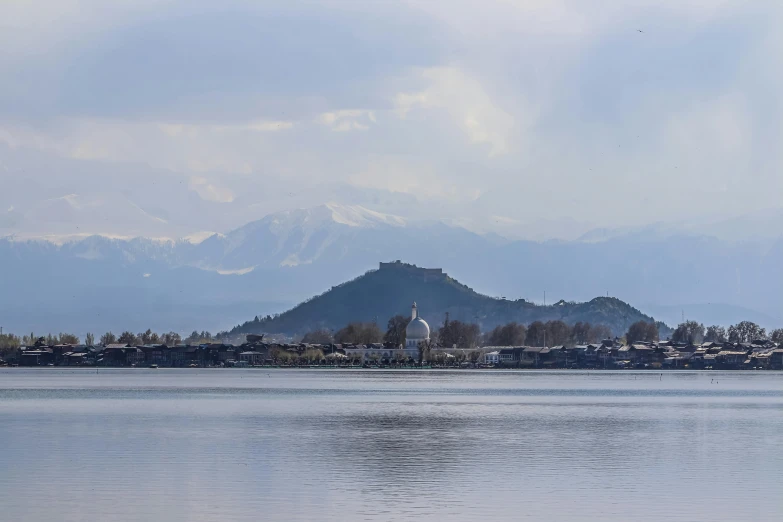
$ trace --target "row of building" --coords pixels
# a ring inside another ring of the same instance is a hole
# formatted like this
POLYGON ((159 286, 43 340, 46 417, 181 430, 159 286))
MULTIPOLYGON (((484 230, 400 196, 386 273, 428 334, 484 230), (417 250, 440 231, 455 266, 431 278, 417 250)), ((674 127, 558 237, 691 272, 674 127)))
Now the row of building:
POLYGON ((125 344, 110 344, 105 346, 63 345, 46 346, 39 344, 35 346, 20 348, 16 355, 8 358, 8 363, 23 366, 97 366, 120 367, 153 366, 168 367, 201 367, 235 365, 259 365, 264 363, 263 354, 255 349, 256 343, 247 343, 240 346, 217 343, 212 344, 168 346, 164 344, 133 346, 125 344))
POLYGON ((436 347, 423 350, 417 347, 386 344, 330 344, 326 345, 265 343, 258 336, 254 338, 239 346, 221 343, 168 346, 162 344, 137 346, 114 344, 106 346, 82 346, 66 345, 22 347, 8 362, 22 366, 91 366, 124 367, 156 366, 161 367, 195 367, 324 364, 342 366, 366 365, 377 366, 411 366, 421 363, 453 367, 560 368, 612 369, 633 368, 676 369, 783 369, 783 348, 769 341, 733 344, 729 343, 679 344, 667 342, 622 345, 611 339, 600 343, 574 346, 534 347, 530 346, 486 347, 469 349, 436 347))
POLYGON ((104 366, 123 367, 130 366, 189 367, 324 364, 335 365, 408 366, 425 363, 451 367, 575 368, 614 369, 626 368, 753 369, 783 369, 783 348, 768 340, 760 340, 748 343, 723 343, 709 342, 701 344, 676 343, 669 341, 622 345, 616 339, 588 345, 542 347, 522 346, 462 349, 455 347, 431 347, 430 329, 413 302, 411 309, 411 319, 406 328, 405 344, 363 344, 359 345, 331 344, 325 345, 264 343, 262 335, 248 335, 245 343, 239 346, 218 343, 169 346, 161 344, 137 346, 114 344, 99 347, 63 345, 45 346, 41 343, 20 349, 13 363, 26 366, 54 365, 77 366, 104 366))
POLYGON ((620 368, 713 369, 783 369, 783 348, 768 340, 761 340, 750 343, 723 343, 711 342, 699 344, 674 343, 669 341, 623 345, 613 340, 606 340, 601 343, 575 346, 535 347, 499 347, 486 352, 481 357, 485 364, 514 367, 544 368, 549 367, 612 369, 620 368))

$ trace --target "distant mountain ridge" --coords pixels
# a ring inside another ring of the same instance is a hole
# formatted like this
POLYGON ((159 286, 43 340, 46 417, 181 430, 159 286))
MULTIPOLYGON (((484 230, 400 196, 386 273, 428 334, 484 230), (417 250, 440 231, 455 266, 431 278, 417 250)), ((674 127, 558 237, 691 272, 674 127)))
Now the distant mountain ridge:
POLYGON ((680 317, 677 308, 686 305, 687 318, 704 322, 717 320, 726 325, 753 317, 766 317, 765 324, 776 327, 783 324, 783 240, 766 244, 728 242, 705 236, 671 235, 642 231, 586 241, 514 241, 491 235, 481 235, 437 221, 416 221, 355 206, 329 204, 306 209, 277 212, 223 234, 211 234, 204 238, 175 240, 138 237, 126 239, 95 235, 58 243, 7 237, 0 240, 0 324, 11 330, 147 328, 153 321, 163 329, 227 329, 249 316, 283 311, 268 304, 291 305, 376 266, 379 259, 402 259, 423 266, 440 266, 484 294, 540 302, 545 293, 555 300, 589 301, 597 295, 611 295, 627 302, 642 304, 648 314, 680 317), (104 308, 99 318, 92 312, 97 301, 104 308), (660 312, 657 306, 674 307, 674 313, 660 312))
POLYGON ((512 301, 482 295, 437 269, 427 269, 400 262, 380 264, 379 269, 369 271, 360 277, 334 287, 322 294, 314 297, 279 315, 264 319, 250 321, 233 329, 231 334, 265 333, 301 334, 311 330, 323 328, 335 330, 351 322, 376 322, 383 328, 387 320, 395 314, 407 314, 413 300, 417 302, 421 316, 435 328, 442 321, 447 313, 452 320, 478 323, 484 331, 512 321, 528 324, 534 321, 562 320, 571 325, 579 321, 608 326, 616 336, 622 335, 631 324, 640 320, 654 322, 653 318, 616 298, 601 297, 582 303, 560 301, 549 306, 539 305, 520 299, 512 301))

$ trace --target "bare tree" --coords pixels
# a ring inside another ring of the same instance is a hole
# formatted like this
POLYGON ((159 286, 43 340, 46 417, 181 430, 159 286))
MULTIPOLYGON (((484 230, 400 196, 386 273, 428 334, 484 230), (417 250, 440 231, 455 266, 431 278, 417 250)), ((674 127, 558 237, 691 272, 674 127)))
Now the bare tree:
POLYGON ((588 341, 590 343, 596 343, 601 341, 612 337, 612 333, 611 329, 607 326, 603 324, 596 325, 592 325, 589 330, 588 341))
POLYGON ((411 318, 401 315, 395 315, 388 320, 387 326, 387 330, 384 336, 384 342, 393 343, 395 346, 404 345, 406 340, 406 330, 411 318))
POLYGON ((481 334, 479 325, 472 323, 464 323, 457 320, 451 321, 447 319, 439 330, 438 335, 439 342, 441 346, 449 347, 456 346, 460 348, 472 348, 478 346, 481 334))
POLYGON ((180 334, 172 331, 162 335, 162 341, 164 345, 171 346, 176 346, 180 344, 182 340, 180 334))
POLYGON ((755 323, 748 321, 743 321, 735 325, 729 326, 728 333, 729 342, 735 343, 750 342, 759 339, 766 339, 766 330, 755 323))
POLYGON ((686 321, 678 326, 672 335, 671 340, 678 343, 686 342, 690 345, 698 344, 702 343, 705 336, 705 326, 695 321, 686 321))
POLYGON ((726 330, 723 326, 714 325, 707 327, 704 339, 707 342, 725 343, 728 339, 726 330))
POLYGON ((330 344, 334 342, 334 338, 329 330, 324 328, 325 329, 320 329, 309 332, 306 333, 302 339, 302 342, 308 344, 330 344))
POLYGON ((425 359, 428 359, 430 354, 432 345, 431 341, 420 341, 417 346, 418 352, 418 364, 421 365, 425 359))
POLYGON ((540 321, 535 321, 527 326, 526 344, 531 346, 540 347, 544 346, 546 339, 546 325, 540 321))
POLYGON ((321 362, 324 358, 324 352, 320 349, 309 349, 304 352, 304 356, 308 363, 321 362))
POLYGON ((563 345, 567 343, 571 335, 570 329, 566 323, 560 320, 555 320, 546 322, 546 341, 549 346, 554 346, 563 345))
POLYGON ((136 335, 129 331, 124 331, 117 340, 117 341, 122 344, 132 345, 139 344, 140 340, 136 336, 136 335))
POLYGON ((349 323, 347 326, 337 331, 334 336, 335 342, 343 344, 365 344, 378 343, 382 341, 383 335, 377 325, 373 323, 349 323))
POLYGON ((658 340, 658 329, 653 322, 639 321, 630 326, 626 335, 626 341, 628 345, 638 342, 652 342, 658 340))
POLYGON ((68 333, 60 333, 59 336, 55 336, 56 344, 71 345, 78 345, 80 341, 79 340, 78 336, 68 333))
POLYGON ((590 336, 591 326, 589 322, 579 322, 575 323, 571 330, 571 339, 574 344, 586 344, 590 342, 590 336))
POLYGON ((6 357, 16 352, 22 343, 22 339, 12 334, 5 333, 0 335, 0 358, 6 357))
POLYGON ((146 331, 137 335, 137 339, 144 345, 159 344, 161 343, 161 339, 159 335, 151 331, 151 329, 147 329, 146 331))
POLYGON ((488 343, 493 346, 519 346, 524 344, 526 338, 527 330, 525 326, 516 322, 512 322, 505 325, 495 327, 490 333, 488 339, 488 343))

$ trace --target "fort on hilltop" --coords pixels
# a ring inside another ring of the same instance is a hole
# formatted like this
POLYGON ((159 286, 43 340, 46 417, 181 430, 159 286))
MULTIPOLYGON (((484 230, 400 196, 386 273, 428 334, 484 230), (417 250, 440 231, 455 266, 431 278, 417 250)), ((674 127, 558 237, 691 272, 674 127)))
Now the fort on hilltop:
POLYGON ((444 276, 443 270, 440 268, 425 268, 419 267, 413 264, 404 263, 399 260, 392 262, 379 262, 379 271, 404 271, 423 275, 440 277, 444 276))

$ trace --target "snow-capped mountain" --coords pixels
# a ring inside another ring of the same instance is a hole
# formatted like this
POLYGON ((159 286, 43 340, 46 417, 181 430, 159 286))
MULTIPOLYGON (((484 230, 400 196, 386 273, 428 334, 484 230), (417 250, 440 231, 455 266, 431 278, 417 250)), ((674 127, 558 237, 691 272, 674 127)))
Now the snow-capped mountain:
MULTIPOLYGON (((440 267, 458 278, 475 284, 475 290, 492 295, 541 301, 544 293, 552 299, 585 301, 607 293, 631 303, 673 306, 696 304, 693 319, 709 321, 711 305, 727 304, 783 319, 783 277, 779 269, 783 253, 783 240, 761 245, 727 242, 706 236, 638 232, 580 241, 511 241, 434 221, 420 221, 375 211, 362 206, 329 204, 305 209, 276 212, 223 234, 177 240, 142 238, 124 239, 96 235, 58 243, 42 240, 0 239, 0 319, 5 326, 73 328, 71 322, 105 325, 100 328, 148 328, 157 320, 163 330, 169 322, 203 328, 225 328, 252 315, 283 310, 268 307, 268 303, 296 303, 377 266, 378 262, 398 259, 421 266, 440 267)), ((727 318, 725 305, 716 317, 727 318)))
POLYGON ((409 228, 409 223, 402 217, 376 212, 357 205, 345 206, 334 204, 327 204, 312 208, 277 212, 225 234, 215 234, 196 245, 180 242, 175 247, 179 259, 185 263, 207 269, 227 271, 247 271, 261 266, 268 268, 312 264, 327 254, 337 259, 350 252, 349 243, 353 243, 356 249, 373 242, 372 236, 394 234, 409 228))
POLYGON ((242 310, 235 320, 254 314, 281 311, 269 308, 269 302, 292 304, 376 266, 379 260, 413 257, 424 263, 438 262, 431 252, 449 252, 451 244, 479 250, 486 241, 481 236, 436 222, 410 222, 400 217, 370 210, 364 207, 329 204, 312 208, 277 212, 224 234, 212 234, 200 241, 187 238, 176 240, 144 238, 128 239, 98 235, 54 241, 8 237, 0 240, 0 271, 10 276, 0 279, 0 317, 6 327, 38 328, 72 328, 67 324, 102 324, 115 328, 141 328, 144 322, 158 321, 163 329, 167 322, 183 321, 190 315, 192 322, 212 329, 229 327, 226 310, 242 310))
MULTIPOLYGON (((334 204, 325 204, 313 208, 289 210, 274 213, 224 234, 207 233, 200 237, 193 235, 176 240, 139 237, 125 238, 103 234, 87 235, 54 235, 27 239, 10 236, 6 239, 22 250, 24 245, 36 245, 50 254, 89 260, 99 260, 132 263, 151 260, 165 263, 171 266, 189 266, 218 271, 235 271, 259 266, 272 267, 314 263, 324 253, 346 241, 353 240, 366 232, 380 233, 409 228, 409 223, 401 217, 373 211, 358 205, 345 206, 334 204)), ((413 228, 421 228, 423 224, 415 224, 413 228)))

